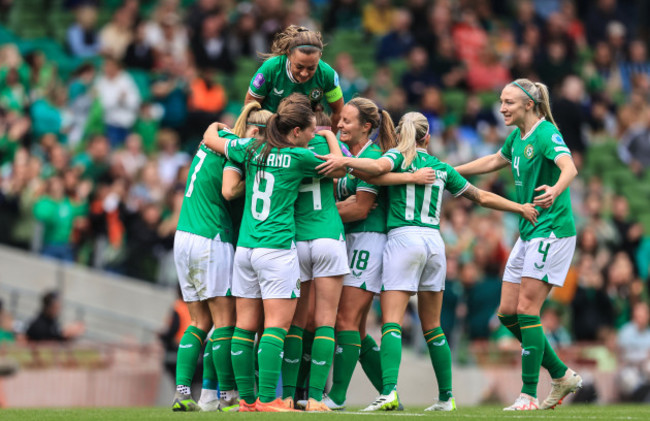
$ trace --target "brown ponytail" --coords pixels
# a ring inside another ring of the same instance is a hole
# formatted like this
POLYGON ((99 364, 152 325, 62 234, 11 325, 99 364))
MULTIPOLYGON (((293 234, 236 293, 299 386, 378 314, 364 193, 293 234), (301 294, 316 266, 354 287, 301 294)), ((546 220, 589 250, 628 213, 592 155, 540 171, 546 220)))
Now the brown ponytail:
POLYGON ((359 112, 359 120, 362 125, 369 123, 371 124, 370 132, 375 129, 379 128, 378 139, 378 143, 383 153, 396 146, 395 133, 395 127, 389 114, 384 110, 380 110, 374 102, 366 98, 360 97, 355 97, 345 105, 354 106, 359 112))
POLYGON ((309 55, 316 53, 322 56, 322 51, 324 46, 321 33, 307 29, 307 28, 294 25, 291 25, 282 32, 276 35, 272 44, 270 54, 259 54, 262 58, 267 59, 276 56, 289 55, 293 49, 297 49, 303 53, 309 55))

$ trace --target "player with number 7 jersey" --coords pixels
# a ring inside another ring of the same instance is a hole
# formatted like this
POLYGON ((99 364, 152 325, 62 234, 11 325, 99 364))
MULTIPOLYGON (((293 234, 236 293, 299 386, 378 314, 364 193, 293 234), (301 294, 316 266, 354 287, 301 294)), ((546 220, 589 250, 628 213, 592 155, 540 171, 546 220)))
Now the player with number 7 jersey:
MULTIPOLYGON (((222 139, 218 134, 219 123, 212 124, 204 133, 204 142, 212 149, 224 154, 231 160, 245 165, 246 194, 244 212, 235 258, 235 269, 233 275, 233 293, 237 298, 237 311, 236 332, 244 332, 247 336, 242 339, 252 341, 264 308, 264 330, 259 343, 259 393, 256 402, 245 401, 249 408, 253 403, 255 410, 265 412, 291 411, 280 398, 276 398, 275 389, 279 379, 284 342, 294 314, 297 299, 300 294, 300 274, 294 241, 295 237, 294 207, 302 178, 317 176, 316 167, 322 162, 306 147, 315 134, 315 118, 308 99, 304 95, 292 94, 282 101, 276 113, 266 122, 265 139, 222 139)), ((250 384, 254 374, 251 369, 246 375, 248 379, 239 376, 235 368, 236 385, 250 384)), ((327 137, 331 152, 341 154, 336 137, 332 135, 327 137)))

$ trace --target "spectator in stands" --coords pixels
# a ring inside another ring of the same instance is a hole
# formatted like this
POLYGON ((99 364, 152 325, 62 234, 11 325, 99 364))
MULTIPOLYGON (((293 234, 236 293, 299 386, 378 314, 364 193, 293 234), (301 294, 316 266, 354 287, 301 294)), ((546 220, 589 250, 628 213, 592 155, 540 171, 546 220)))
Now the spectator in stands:
POLYGON ((44 294, 41 299, 41 309, 38 315, 30 324, 26 332, 27 339, 30 341, 66 341, 75 339, 81 336, 85 330, 85 325, 80 321, 69 324, 62 328, 60 322, 60 318, 62 311, 62 303, 58 292, 54 291, 49 291, 44 294))
POLYGON ((153 96, 153 100, 163 108, 163 114, 160 122, 160 126, 179 130, 185 125, 187 117, 187 109, 188 81, 186 77, 188 70, 187 64, 183 64, 175 60, 171 54, 167 52, 161 52, 159 55, 159 69, 155 74, 151 89, 153 96))
POLYGON ((537 67, 540 78, 545 81, 552 90, 558 89, 565 78, 573 73, 573 67, 569 58, 566 45, 560 41, 555 40, 546 44, 543 58, 537 67))
POLYGON ((155 204, 145 204, 139 212, 131 214, 126 218, 125 227, 128 234, 128 240, 126 244, 124 268, 126 275, 151 282, 155 282, 157 277, 158 257, 163 240, 160 236, 158 231, 161 218, 161 210, 159 206, 155 204))
POLYGON ((401 82, 402 87, 407 95, 407 101, 411 106, 419 104, 422 97, 426 89, 430 87, 439 86, 439 81, 436 77, 427 67, 428 61, 428 57, 425 49, 421 47, 413 47, 408 54, 408 70, 402 75, 401 82))
POLYGON ((171 56, 174 61, 180 65, 186 65, 188 62, 188 39, 185 27, 182 24, 180 17, 174 12, 168 12, 163 14, 159 14, 157 20, 150 21, 145 27, 145 42, 152 47, 157 55, 165 54, 171 56))
POLYGON ((100 39, 101 51, 104 55, 109 55, 120 61, 124 56, 127 48, 133 38, 134 17, 128 9, 123 7, 123 8, 116 10, 110 22, 103 27, 99 35, 100 39))
POLYGON ((53 63, 48 61, 43 51, 39 50, 35 50, 25 55, 25 61, 28 65, 30 70, 30 93, 32 98, 40 96, 46 93, 58 83, 58 79, 57 68, 53 63))
POLYGON ((112 160, 119 162, 124 169, 126 176, 129 181, 134 181, 141 170, 147 162, 147 157, 143 151, 142 138, 138 133, 130 133, 125 140, 125 148, 117 152, 113 155, 112 160))
POLYGON ((200 69, 207 68, 219 70, 223 72, 230 73, 235 70, 235 64, 229 48, 228 38, 226 34, 227 20, 225 13, 221 11, 206 16, 200 29, 192 38, 191 43, 191 48, 194 59, 194 64, 200 69))
POLYGON ((590 7, 587 15, 586 24, 586 33, 588 42, 592 46, 601 41, 605 41, 607 37, 607 32, 608 24, 615 21, 619 22, 623 22, 624 18, 618 9, 616 0, 598 0, 595 7, 590 7))
MULTIPOLYGON (((202 27, 203 19, 211 14, 220 10, 220 0, 199 0, 195 2, 187 9, 185 21, 190 37, 194 36, 194 31, 202 27)), ((250 3, 246 4, 250 7, 250 3)), ((236 7, 239 8, 240 4, 236 7)))
POLYGON ((636 39, 630 43, 628 50, 628 55, 626 60, 620 63, 620 69, 623 89, 628 94, 632 89, 632 79, 634 75, 639 74, 650 76, 650 62, 647 57, 647 48, 645 42, 639 39, 636 39))
POLYGON ((411 32, 411 17, 407 10, 402 9, 398 9, 393 12, 391 28, 390 32, 386 33, 380 40, 376 53, 376 59, 378 63, 383 64, 389 61, 405 57, 415 45, 415 39, 411 32))
POLYGON ((158 133, 158 140, 159 152, 157 156, 158 168, 158 172, 160 179, 164 186, 169 187, 173 185, 176 179, 179 169, 189 163, 191 159, 187 153, 179 151, 179 138, 178 133, 170 129, 161 129, 158 133))
POLYGON ((583 112, 584 86, 583 82, 579 77, 571 75, 565 78, 562 84, 561 95, 559 99, 555 101, 554 108, 557 112, 556 122, 563 135, 563 140, 572 152, 577 168, 581 168, 583 157, 587 146, 583 131, 584 127, 587 123, 586 117, 583 112))
POLYGON ((470 89, 475 92, 491 91, 495 91, 506 85, 511 78, 508 68, 504 64, 500 62, 498 57, 492 48, 485 46, 478 54, 477 60, 468 66, 467 80, 467 84, 470 89))
POLYGON ((389 0, 373 0, 365 5, 363 9, 362 22, 363 29, 372 36, 377 37, 381 37, 389 32, 393 23, 393 16, 396 11, 389 0))
POLYGON ((154 68, 155 62, 154 49, 146 40, 146 22, 141 22, 136 26, 133 39, 126 49, 124 60, 124 63, 127 68, 132 68, 150 71, 154 68))
POLYGON ((455 48, 452 37, 447 36, 441 36, 438 40, 435 57, 430 57, 429 66, 431 70, 438 78, 441 82, 443 87, 448 89, 453 88, 462 88, 466 87, 466 82, 467 72, 466 65, 461 61, 456 58, 455 48))
POLYGON ((68 102, 67 106, 71 118, 68 135, 68 145, 72 148, 76 148, 81 141, 85 133, 89 114, 92 106, 96 98, 95 93, 92 88, 96 73, 95 68, 91 63, 84 63, 73 72, 72 78, 68 86, 68 102))
POLYGON ((429 126, 429 131, 432 138, 432 143, 436 143, 436 141, 440 139, 444 126, 442 117, 445 113, 445 106, 441 91, 435 87, 427 87, 424 91, 420 103, 420 112, 427 118, 429 126))
POLYGON ((614 326, 618 329, 630 320, 632 306, 639 301, 643 288, 641 282, 635 278, 634 267, 626 253, 618 252, 614 256, 606 270, 606 286, 608 295, 614 311, 614 326))
POLYGON ((97 8, 91 5, 82 5, 75 11, 76 22, 68 28, 66 39, 68 47, 73 56, 84 58, 94 57, 100 53, 100 39, 96 28, 97 20, 97 8))
MULTIPOLYGON (((650 167, 650 120, 646 120, 645 124, 641 125, 635 125, 631 127, 625 132, 618 145, 618 153, 621 160, 630 167, 633 172, 639 175, 643 173, 646 169, 650 167)), ((645 113, 646 118, 650 115, 650 111, 646 110, 645 113)))
POLYGON ((189 86, 187 130, 188 136, 193 136, 200 137, 206 127, 213 122, 217 121, 221 121, 220 117, 226 106, 228 101, 225 88, 219 83, 217 71, 206 69, 197 72, 193 68, 193 75, 189 82, 189 86))
POLYGON ((339 76, 340 86, 343 93, 343 97, 345 101, 349 101, 354 97, 363 94, 369 86, 368 81, 359 72, 355 66, 352 56, 346 52, 342 52, 337 55, 336 58, 335 68, 339 76))
POLYGON ((89 140, 85 151, 77 155, 73 160, 72 166, 79 170, 83 179, 90 180, 96 183, 108 175, 110 167, 110 145, 107 137, 102 134, 94 134, 89 140))
POLYGON ((258 59, 258 52, 268 51, 269 47, 268 43, 264 35, 258 28, 253 6, 250 3, 244 2, 237 5, 237 12, 233 27, 231 29, 228 39, 229 43, 228 47, 234 58, 243 57, 254 59, 258 59))
POLYGON ((577 341, 594 341, 598 339, 602 330, 608 327, 614 327, 614 310, 605 290, 603 275, 597 265, 594 257, 587 254, 581 254, 578 258, 578 286, 571 304, 573 335, 577 341))
POLYGON ((329 5, 324 17, 323 30, 328 33, 337 30, 358 30, 361 26, 361 8, 359 0, 332 0, 329 5))
POLYGON ((47 181, 47 189, 45 195, 38 199, 34 205, 33 211, 35 219, 43 225, 43 246, 41 252, 44 256, 47 256, 65 261, 75 261, 74 246, 71 242, 71 235, 75 225, 79 223, 79 219, 84 217, 87 213, 87 204, 76 202, 65 195, 63 180, 58 176, 52 176, 47 181))
POLYGON ((640 245, 642 237, 644 233, 643 227, 635 216, 630 215, 628 202, 624 195, 618 195, 614 197, 612 205, 612 222, 618 233, 618 237, 619 241, 617 245, 617 251, 624 251, 632 261, 636 260, 637 251, 640 245))
POLYGON ((524 44, 525 33, 528 27, 532 26, 538 29, 542 28, 544 24, 544 20, 538 15, 535 9, 535 6, 532 0, 522 0, 517 2, 516 18, 513 21, 513 30, 515 34, 515 38, 518 45, 524 44))
POLYGON ((567 329, 562 325, 561 311, 560 307, 549 302, 542 310, 541 315, 541 320, 546 337, 553 349, 559 349, 569 347, 572 343, 571 336, 567 329))
POLYGON ((466 7, 461 11, 461 20, 453 26, 452 33, 454 43, 457 52, 458 58, 465 62, 470 70, 480 59, 480 55, 488 46, 488 37, 486 32, 481 26, 476 13, 472 8, 466 7))
POLYGON ((623 398, 627 400, 641 402, 648 402, 650 397, 650 311, 645 301, 634 304, 632 315, 632 320, 624 325, 620 330, 618 336, 618 344, 622 353, 621 360, 624 366, 619 375, 623 398))
POLYGON ((37 138, 47 133, 55 134, 60 142, 66 143, 67 139, 67 133, 70 129, 71 119, 71 115, 65 108, 67 101, 67 90, 61 86, 54 86, 47 91, 45 96, 36 100, 31 107, 31 116, 33 123, 32 131, 37 138))
POLYGON ((307 28, 312 31, 316 31, 320 30, 320 25, 311 16, 311 8, 309 0, 294 0, 289 7, 288 13, 285 17, 285 26, 295 25, 307 28))
POLYGON ((121 146, 129 131, 133 126, 137 118, 141 101, 140 93, 133 79, 127 72, 123 70, 119 61, 112 57, 106 57, 104 62, 103 73, 95 83, 95 88, 103 110, 103 115, 106 126, 106 133, 112 148, 121 146))
POLYGON ((611 49, 607 43, 603 42, 598 42, 594 48, 594 52, 592 62, 583 67, 583 78, 587 83, 590 91, 600 91, 607 95, 608 99, 615 98, 622 88, 622 83, 620 71, 613 58, 611 49))

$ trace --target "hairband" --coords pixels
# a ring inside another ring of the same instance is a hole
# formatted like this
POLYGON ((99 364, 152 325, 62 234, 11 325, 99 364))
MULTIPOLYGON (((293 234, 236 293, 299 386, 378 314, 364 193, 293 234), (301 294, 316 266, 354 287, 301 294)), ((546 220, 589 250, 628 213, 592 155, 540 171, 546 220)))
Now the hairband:
POLYGON ((291 48, 291 50, 299 48, 307 47, 312 48, 319 49, 317 50, 322 51, 322 48, 319 47, 315 45, 307 44, 302 44, 304 45, 299 45, 291 48))
POLYGON ((425 134, 420 140, 420 142, 424 141, 426 138, 428 134, 429 136, 429 130, 430 126, 431 125, 427 124, 427 129, 425 134))
POLYGON ((536 99, 522 86, 517 82, 515 80, 512 84, 520 88, 537 106, 538 103, 536 99))
POLYGON ((264 124, 248 123, 245 124, 250 125, 251 125, 259 127, 266 127, 266 125, 264 124))

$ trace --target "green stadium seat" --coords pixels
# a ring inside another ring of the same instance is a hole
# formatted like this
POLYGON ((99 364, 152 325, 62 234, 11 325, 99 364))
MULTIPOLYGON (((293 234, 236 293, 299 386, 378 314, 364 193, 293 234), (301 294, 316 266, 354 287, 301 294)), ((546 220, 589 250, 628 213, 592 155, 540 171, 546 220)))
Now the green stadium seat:
POLYGON ((443 91, 443 99, 447 112, 455 114, 459 116, 464 112, 465 106, 467 99, 467 95, 465 91, 459 90, 449 90, 443 91))
POLYGON ((477 95, 481 102, 482 108, 492 108, 496 104, 500 102, 500 94, 496 92, 492 91, 486 91, 484 92, 479 92, 477 95))

